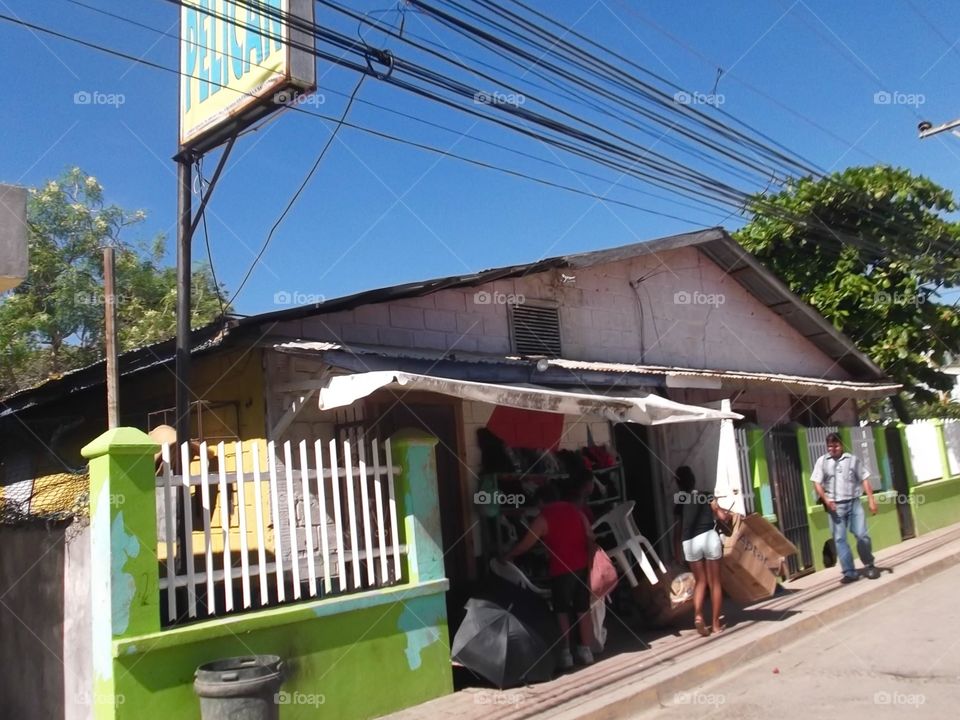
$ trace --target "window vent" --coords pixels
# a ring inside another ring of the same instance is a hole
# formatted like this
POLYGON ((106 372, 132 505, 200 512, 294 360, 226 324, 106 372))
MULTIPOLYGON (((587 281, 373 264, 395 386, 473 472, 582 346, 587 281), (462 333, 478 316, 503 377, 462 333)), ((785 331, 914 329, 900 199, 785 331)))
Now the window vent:
POLYGON ((553 357, 561 357, 560 321, 558 308, 523 304, 511 305, 511 320, 512 338, 515 352, 520 355, 529 355, 553 357))

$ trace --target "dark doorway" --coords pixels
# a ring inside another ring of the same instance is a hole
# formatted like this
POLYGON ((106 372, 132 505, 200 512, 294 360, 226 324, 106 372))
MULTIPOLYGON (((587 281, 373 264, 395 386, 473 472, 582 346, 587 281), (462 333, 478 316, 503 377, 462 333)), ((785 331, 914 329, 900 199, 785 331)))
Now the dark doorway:
POLYGON ((799 452, 796 430, 791 424, 774 427, 769 433, 770 441, 769 446, 771 461, 771 489, 780 532, 798 548, 798 555, 790 557, 788 564, 789 572, 791 577, 813 571, 813 557, 799 452))
POLYGON ((472 561, 469 550, 472 544, 464 519, 464 505, 462 491, 462 463, 458 429, 461 425, 457 406, 452 403, 393 402, 377 407, 372 416, 379 418, 369 432, 385 440, 401 428, 417 428, 437 437, 439 441, 436 447, 437 474, 445 573, 450 583, 447 599, 448 620, 451 636, 462 621, 464 613, 463 606, 469 596, 469 580, 472 561))
POLYGON ((909 497, 909 486, 907 476, 901 432, 896 426, 890 426, 885 429, 885 435, 892 487, 896 495, 898 517, 902 540, 913 538, 916 534, 909 497))
POLYGON ((625 499, 635 501, 634 517, 640 532, 653 543, 658 553, 666 551, 657 540, 660 536, 657 525, 657 499, 652 477, 651 465, 653 457, 649 427, 632 423, 621 423, 614 426, 614 442, 623 466, 625 499))

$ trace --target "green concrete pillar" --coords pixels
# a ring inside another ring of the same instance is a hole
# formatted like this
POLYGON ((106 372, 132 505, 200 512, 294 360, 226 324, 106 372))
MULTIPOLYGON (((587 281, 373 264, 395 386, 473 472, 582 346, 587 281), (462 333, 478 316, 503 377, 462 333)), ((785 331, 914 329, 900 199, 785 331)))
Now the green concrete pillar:
POLYGON ((950 467, 943 420, 935 420, 934 423, 936 428, 942 471, 942 479, 946 480, 951 478, 950 467))
POLYGON ((393 463, 401 467, 400 474, 395 477, 399 517, 404 533, 403 541, 407 547, 407 566, 409 583, 418 583, 444 578, 443 547, 440 518, 435 447, 438 442, 437 438, 418 430, 401 430, 390 438, 393 463))
POLYGON ((775 511, 773 505, 765 443, 766 435, 762 429, 758 428, 747 429, 748 458, 753 486, 755 511, 763 516, 769 521, 775 522, 775 511))
MULTIPOLYGON (((808 448, 809 444, 809 437, 807 432, 807 428, 801 426, 796 429, 797 436, 798 454, 800 462, 802 485, 806 507, 809 509, 817 505, 817 496, 810 480, 812 476, 813 469, 808 448)), ((847 443, 849 438, 844 441, 847 443)))
POLYGON ((93 678, 90 700, 92 717, 103 720, 116 718, 125 701, 115 690, 113 641, 120 638, 160 631, 156 519, 156 485, 153 457, 159 446, 141 431, 133 428, 116 428, 105 433, 83 448, 81 452, 89 461, 90 481, 91 583, 93 678))
POLYGON ((888 491, 892 489, 892 469, 891 471, 889 452, 886 438, 885 427, 881 425, 871 425, 870 429, 873 435, 874 445, 876 453, 879 470, 882 480, 882 491, 888 491))

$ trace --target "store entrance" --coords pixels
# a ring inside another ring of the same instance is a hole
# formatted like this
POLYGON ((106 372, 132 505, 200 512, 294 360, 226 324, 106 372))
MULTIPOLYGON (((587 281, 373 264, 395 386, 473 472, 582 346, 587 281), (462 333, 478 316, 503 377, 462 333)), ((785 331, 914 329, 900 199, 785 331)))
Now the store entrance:
POLYGON ((634 517, 641 534, 650 539, 658 553, 663 554, 668 551, 667 544, 658 541, 659 536, 657 518, 657 500, 652 471, 653 454, 651 433, 648 426, 631 423, 614 424, 614 442, 623 466, 625 493, 626 500, 635 500, 634 517))
POLYGON ((464 510, 461 486, 462 479, 459 440, 457 429, 460 425, 456 406, 452 403, 425 403, 409 401, 395 402, 379 409, 377 413, 376 434, 385 439, 402 428, 417 428, 439 439, 436 448, 437 478, 445 574, 451 585, 446 595, 449 627, 453 633, 463 618, 472 559, 469 552, 469 539, 464 520, 464 510))

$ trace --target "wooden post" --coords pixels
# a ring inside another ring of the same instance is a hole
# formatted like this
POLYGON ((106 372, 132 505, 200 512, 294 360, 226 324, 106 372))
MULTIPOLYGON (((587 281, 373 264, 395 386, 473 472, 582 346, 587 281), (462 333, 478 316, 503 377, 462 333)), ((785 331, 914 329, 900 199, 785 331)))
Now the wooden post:
POLYGON ((108 429, 115 429, 119 423, 119 383, 117 361, 116 293, 115 288, 115 262, 114 247, 108 246, 103 249, 104 266, 105 316, 105 345, 106 367, 107 406, 108 429))

